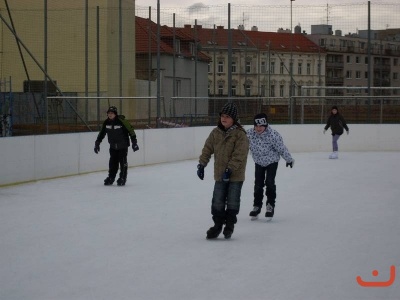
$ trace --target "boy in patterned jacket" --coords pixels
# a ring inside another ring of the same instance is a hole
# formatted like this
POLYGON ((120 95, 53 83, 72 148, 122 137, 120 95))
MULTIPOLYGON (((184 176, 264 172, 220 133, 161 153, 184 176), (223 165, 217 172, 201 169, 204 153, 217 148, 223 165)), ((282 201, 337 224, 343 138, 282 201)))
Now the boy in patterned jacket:
POLYGON ((276 190, 275 179, 280 158, 282 156, 286 163, 286 167, 290 166, 292 168, 294 164, 294 160, 286 147, 280 134, 275 130, 270 127, 267 121, 267 114, 261 113, 254 116, 254 128, 247 130, 247 136, 249 140, 250 149, 255 165, 254 199, 254 206, 250 214, 253 220, 257 218, 261 210, 263 203, 264 186, 266 186, 266 192, 265 194, 267 198, 266 207, 266 212, 265 216, 269 222, 274 214, 276 195, 276 190))

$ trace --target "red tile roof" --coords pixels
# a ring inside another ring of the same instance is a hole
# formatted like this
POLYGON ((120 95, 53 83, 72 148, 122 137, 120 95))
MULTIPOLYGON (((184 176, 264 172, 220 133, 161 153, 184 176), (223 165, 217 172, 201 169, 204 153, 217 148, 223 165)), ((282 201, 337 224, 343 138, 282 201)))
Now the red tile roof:
MULTIPOLYGON (((292 36, 290 33, 268 32, 233 29, 232 30, 232 48, 242 48, 247 45, 249 47, 256 48, 261 51, 268 51, 268 43, 269 43, 271 51, 282 52, 291 52, 291 44, 293 48, 292 52, 303 52, 313 53, 324 52, 326 51, 310 40, 303 34, 294 33, 292 36)), ((228 44, 228 30, 219 25, 216 29, 201 28, 203 27, 197 25, 197 36, 200 40, 201 44, 208 47, 212 47, 214 41, 216 47, 227 48, 228 44)), ((185 25, 184 28, 179 28, 178 31, 182 33, 194 34, 194 28, 189 25, 185 25)))
MULTIPOLYGON (((155 22, 136 16, 135 20, 136 30, 135 39, 136 37, 136 54, 147 54, 149 51, 149 26, 150 28, 150 37, 151 41, 150 48, 151 53, 153 54, 157 53, 157 25, 155 22)), ((173 29, 167 26, 160 26, 160 53, 166 55, 174 55, 173 42, 173 38, 174 34, 173 29)), ((178 55, 188 58, 192 58, 193 56, 190 51, 189 43, 194 43, 195 39, 190 33, 182 32, 175 30, 175 38, 181 41, 181 53, 178 55)), ((200 51, 198 53, 198 60, 208 61, 211 59, 204 53, 200 51)))

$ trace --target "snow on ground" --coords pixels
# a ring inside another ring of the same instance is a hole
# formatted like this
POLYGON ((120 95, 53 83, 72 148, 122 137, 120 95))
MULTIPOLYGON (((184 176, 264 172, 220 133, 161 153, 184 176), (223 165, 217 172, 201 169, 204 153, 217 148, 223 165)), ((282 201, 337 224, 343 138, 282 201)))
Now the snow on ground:
POLYGON ((197 160, 130 168, 126 187, 102 186, 107 173, 101 172, 0 188, 0 299, 10 300, 133 299, 208 299, 212 300, 239 299, 399 299, 400 291, 400 152, 342 152, 338 160, 327 160, 328 153, 295 153, 296 164, 293 169, 287 168, 281 159, 276 180, 278 197, 274 220, 266 223, 264 217, 252 222, 248 215, 252 207, 253 177, 254 165, 250 156, 242 193, 242 203, 237 225, 231 240, 218 239, 211 241, 205 239, 206 230, 212 225, 210 210, 213 183, 212 166, 207 167, 204 182, 196 177, 197 160), (356 280, 357 275, 367 282, 381 282, 390 280, 390 268, 393 264, 398 275, 391 287, 361 287, 356 280), (373 270, 380 271, 378 276, 371 275, 373 270))

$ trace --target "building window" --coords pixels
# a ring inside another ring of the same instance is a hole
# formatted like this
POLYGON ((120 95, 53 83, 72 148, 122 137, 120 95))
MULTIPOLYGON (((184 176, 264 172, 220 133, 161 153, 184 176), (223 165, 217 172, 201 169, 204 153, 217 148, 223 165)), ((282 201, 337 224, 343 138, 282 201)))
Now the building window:
POLYGON ((270 90, 270 97, 275 97, 275 85, 271 85, 270 90))
POLYGON ((208 87, 208 94, 210 97, 211 93, 211 85, 209 82, 208 87))
POLYGON ((180 97, 182 92, 182 81, 180 80, 176 80, 176 95, 174 96, 179 97, 180 97))
POLYGON ((347 61, 347 63, 351 63, 351 58, 348 54, 346 59, 347 61))
POLYGON ((284 74, 284 64, 282 61, 280 64, 280 74, 284 74))
POLYGON ((246 73, 250 73, 251 71, 251 63, 252 62, 248 61, 246 63, 245 71, 246 73))
POLYGON ((263 61, 261 63, 261 67, 260 70, 261 68, 261 73, 266 73, 266 63, 267 62, 263 61))
POLYGON ((232 66, 231 69, 232 73, 236 73, 237 71, 237 63, 236 62, 232 62, 232 66))
POLYGON ((394 58, 393 61, 393 65, 396 66, 398 65, 398 58, 394 58))
POLYGON ((365 64, 368 64, 368 57, 365 57, 365 64))
POLYGON ((231 94, 232 96, 236 96, 236 85, 232 85, 231 94))
POLYGON ((311 63, 307 63, 307 75, 311 75, 311 63))
POLYGON ((356 79, 360 79, 361 77, 361 71, 356 71, 356 79))
POLYGON ((366 70, 365 74, 364 78, 365 77, 366 80, 368 77, 368 72, 366 70))
POLYGON ((218 73, 223 73, 224 71, 224 62, 223 61, 219 61, 218 64, 218 73))
POLYGON ((270 72, 271 74, 275 74, 275 62, 271 62, 270 67, 270 72))
POLYGON ((302 73, 302 63, 298 63, 298 74, 301 75, 302 73))
POLYGON ((266 86, 265 85, 261 85, 261 97, 265 97, 266 95, 266 86))
POLYGON ((398 74, 399 73, 395 72, 393 74, 393 79, 398 79, 398 74))
POLYGON ((360 58, 361 57, 357 56, 355 57, 357 65, 359 62, 360 64, 360 58))
POLYGON ((351 72, 350 70, 346 72, 346 77, 347 79, 351 79, 352 77, 352 70, 351 72))
POLYGON ((218 85, 218 95, 222 96, 223 94, 223 85, 219 84, 221 85, 218 85))
POLYGON ((283 97, 284 95, 284 85, 280 85, 279 92, 280 97, 283 97))
POLYGON ((250 85, 245 85, 245 95, 246 97, 250 97, 250 92, 251 90, 250 85))

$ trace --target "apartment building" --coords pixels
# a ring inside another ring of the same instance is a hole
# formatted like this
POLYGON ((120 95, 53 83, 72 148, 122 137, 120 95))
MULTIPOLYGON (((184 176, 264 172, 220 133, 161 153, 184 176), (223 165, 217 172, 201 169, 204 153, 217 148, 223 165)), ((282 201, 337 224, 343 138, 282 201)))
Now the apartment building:
MULTIPOLYGON (((336 30, 333 34, 331 25, 316 25, 311 27, 311 34, 306 36, 312 41, 322 47, 326 52, 326 86, 349 87, 357 87, 359 88, 371 86, 371 95, 396 95, 400 94, 399 90, 382 89, 380 90, 374 88, 400 87, 400 65, 399 61, 400 55, 400 30, 394 30, 372 31, 371 40, 370 57, 368 53, 368 30, 363 30, 356 34, 349 33, 344 36, 340 30, 336 30)), ((327 89, 325 95, 357 95, 355 94, 368 95, 368 89, 327 89)))
MULTIPOLYGON (((208 69, 208 95, 213 96, 224 96, 263 97, 285 97, 301 95, 301 86, 308 86, 325 85, 325 50, 310 40, 303 34, 296 32, 292 34, 281 30, 277 32, 261 32, 254 26, 248 31, 242 25, 235 29, 231 29, 232 43, 232 58, 231 65, 228 64, 229 47, 228 36, 229 31, 222 26, 218 26, 212 29, 204 28, 200 25, 186 25, 180 30, 189 33, 198 38, 202 51, 211 57, 208 69), (229 71, 231 71, 231 91, 228 90, 228 79, 229 71)), ((322 91, 306 90, 309 95, 314 95, 322 91)))

